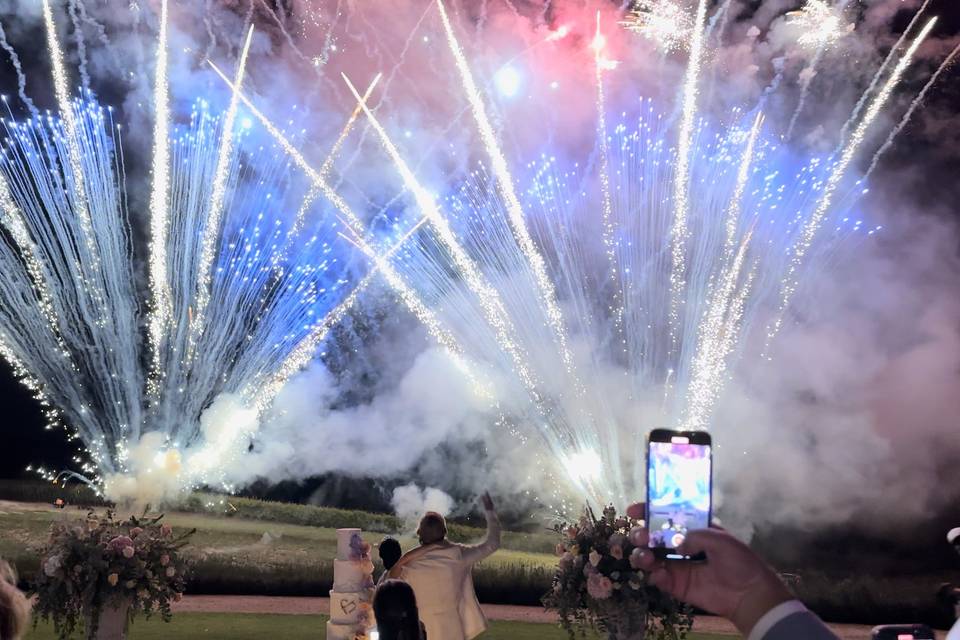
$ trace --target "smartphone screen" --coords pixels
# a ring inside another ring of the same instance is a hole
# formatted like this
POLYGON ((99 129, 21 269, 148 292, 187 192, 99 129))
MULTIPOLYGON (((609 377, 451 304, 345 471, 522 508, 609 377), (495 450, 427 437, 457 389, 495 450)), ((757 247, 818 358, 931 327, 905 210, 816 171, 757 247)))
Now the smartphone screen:
POLYGON ((672 552, 683 542, 689 531, 709 527, 712 507, 712 449, 710 435, 705 432, 682 432, 658 429, 651 432, 648 442, 647 463, 647 524, 650 535, 650 546, 658 556, 670 559, 692 559, 682 554, 672 552))

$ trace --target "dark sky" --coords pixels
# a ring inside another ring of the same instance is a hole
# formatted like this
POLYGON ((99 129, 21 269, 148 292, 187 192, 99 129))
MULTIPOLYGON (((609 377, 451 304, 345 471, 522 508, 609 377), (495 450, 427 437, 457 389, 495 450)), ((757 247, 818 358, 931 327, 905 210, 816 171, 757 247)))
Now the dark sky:
MULTIPOLYGON (((77 446, 66 442, 66 434, 61 430, 46 430, 41 409, 29 392, 16 381, 5 364, 0 362, 0 409, 3 413, 0 423, 3 433, 3 444, 0 448, 0 477, 14 477, 23 475, 26 465, 41 463, 53 469, 68 468, 77 446)), ((899 181, 900 188, 905 190, 904 199, 923 205, 942 198, 944 184, 956 184, 956 176, 960 175, 960 149, 938 149, 943 160, 923 175, 915 176, 905 186, 899 181)), ((943 80, 940 87, 931 94, 928 104, 933 108, 955 114, 960 110, 960 72, 955 68, 943 80)), ((934 0, 928 14, 942 16, 934 36, 944 37, 960 33, 960 0, 934 0)), ((888 167, 909 166, 914 162, 914 145, 910 144, 915 131, 907 130, 887 160, 888 167)), ((0 88, 7 93, 15 92, 16 80, 4 57, 0 57, 0 88)), ((904 14, 896 27, 902 29, 910 18, 909 14, 904 14)), ((954 213, 960 212, 954 204, 954 213)))

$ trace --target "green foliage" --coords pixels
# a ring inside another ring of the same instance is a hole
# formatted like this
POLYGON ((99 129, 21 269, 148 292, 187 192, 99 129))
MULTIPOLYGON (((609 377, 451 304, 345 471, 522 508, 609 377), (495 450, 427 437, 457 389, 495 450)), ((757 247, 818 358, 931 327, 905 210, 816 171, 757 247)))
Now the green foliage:
POLYGON ((233 496, 203 493, 194 493, 176 506, 181 511, 264 521, 285 523, 327 528, 340 528, 357 527, 369 532, 388 533, 399 531, 402 527, 402 521, 391 515, 297 504, 273 502, 233 496))
POLYGON ((41 480, 0 480, 0 499, 23 502, 53 504, 58 498, 64 500, 67 504, 87 507, 92 506, 105 506, 106 502, 101 497, 97 496, 91 488, 85 485, 77 483, 72 483, 65 486, 41 480))
POLYGON ((181 596, 186 586, 187 563, 180 553, 193 531, 175 535, 169 525, 161 524, 162 516, 117 520, 110 510, 101 516, 91 511, 85 520, 56 522, 51 526, 49 540, 40 552, 41 563, 34 588, 37 599, 34 609, 39 618, 51 621, 60 640, 68 639, 84 619, 88 636, 94 634, 101 611, 108 606, 120 607, 130 602, 129 615, 158 613, 167 622, 171 616, 170 603, 181 596))

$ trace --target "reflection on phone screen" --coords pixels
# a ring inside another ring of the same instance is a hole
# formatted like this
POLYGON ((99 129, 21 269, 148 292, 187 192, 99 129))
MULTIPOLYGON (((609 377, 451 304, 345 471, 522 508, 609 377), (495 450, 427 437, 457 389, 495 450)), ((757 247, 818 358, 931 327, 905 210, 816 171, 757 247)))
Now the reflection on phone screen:
POLYGON ((649 442, 648 502, 650 546, 675 549, 682 543, 689 531, 708 527, 710 518, 711 474, 710 445, 701 444, 662 442, 649 442))

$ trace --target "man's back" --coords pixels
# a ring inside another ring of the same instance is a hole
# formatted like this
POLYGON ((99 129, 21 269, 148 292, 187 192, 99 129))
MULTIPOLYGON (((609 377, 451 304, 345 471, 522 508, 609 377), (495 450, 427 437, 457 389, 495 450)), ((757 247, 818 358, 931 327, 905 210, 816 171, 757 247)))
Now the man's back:
POLYGON ((457 613, 462 598, 463 584, 469 567, 463 567, 460 546, 452 545, 435 545, 404 566, 401 577, 412 586, 416 594, 421 615, 425 612, 436 613, 457 613))

